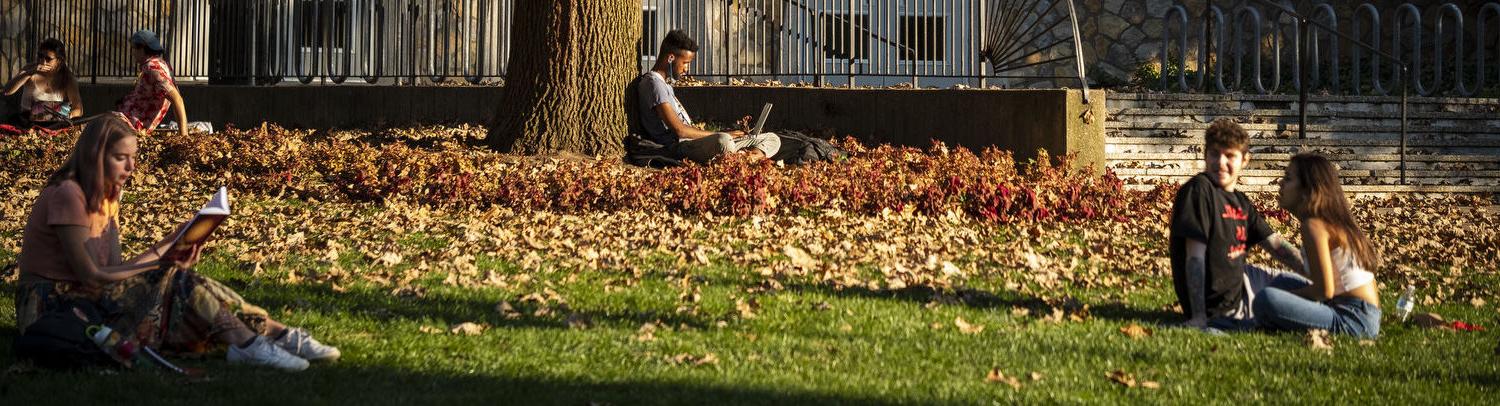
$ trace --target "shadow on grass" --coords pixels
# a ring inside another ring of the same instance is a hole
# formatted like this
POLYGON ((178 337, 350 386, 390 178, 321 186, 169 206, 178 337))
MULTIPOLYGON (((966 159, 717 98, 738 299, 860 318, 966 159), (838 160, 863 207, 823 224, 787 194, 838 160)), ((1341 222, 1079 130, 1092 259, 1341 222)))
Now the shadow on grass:
POLYGON ((1179 324, 1183 321, 1183 317, 1180 313, 1159 309, 1143 309, 1116 302, 1118 303, 1108 303, 1091 308, 1090 314, 1096 318, 1119 321, 1131 321, 1143 324, 1153 324, 1167 326, 1179 324))
POLYGON ((335 364, 317 366, 296 374, 248 368, 215 366, 206 381, 190 382, 182 377, 151 372, 130 372, 115 374, 38 371, 7 375, 0 383, 0 398, 7 404, 136 404, 263 404, 269 398, 278 398, 296 404, 512 404, 520 405, 547 404, 573 405, 616 404, 889 404, 890 400, 730 386, 733 382, 654 382, 622 377, 621 381, 595 382, 583 379, 449 373, 426 373, 387 368, 335 364))
MULTIPOLYGON (((1014 291, 1001 291, 997 293, 969 288, 940 289, 927 286, 912 286, 894 290, 874 290, 861 286, 839 288, 824 284, 806 284, 787 286, 791 290, 837 296, 904 300, 916 303, 928 303, 957 304, 976 309, 1015 308, 1025 308, 1036 314, 1044 314, 1054 308, 1060 308, 1070 311, 1081 309, 1084 303, 1069 299, 1057 299, 1049 300, 1014 291)), ((1127 321, 1144 324, 1171 325, 1182 319, 1180 314, 1166 310, 1137 308, 1118 302, 1099 304, 1089 303, 1089 314, 1095 318, 1122 322, 1127 321)))
POLYGON ((864 298, 891 299, 902 300, 920 304, 935 302, 947 304, 958 304, 977 309, 990 309, 1006 307, 1023 307, 1031 309, 1040 309, 1049 306, 1047 302, 1039 298, 1012 291, 1003 292, 999 294, 971 288, 940 289, 927 286, 911 286, 894 290, 873 290, 864 286, 851 286, 837 287, 826 284, 799 284, 786 286, 788 290, 838 296, 864 298))
POLYGON ((340 292, 325 284, 303 284, 249 283, 236 279, 221 281, 243 295, 251 303, 267 309, 309 310, 330 313, 346 312, 350 314, 385 321, 402 319, 419 321, 434 319, 448 323, 473 322, 498 327, 533 328, 569 328, 568 319, 588 320, 592 323, 615 323, 634 326, 657 321, 664 323, 702 328, 710 326, 712 321, 704 318, 668 312, 608 312, 586 309, 573 309, 563 305, 551 305, 545 315, 537 315, 540 304, 510 301, 516 311, 509 318, 496 308, 500 301, 499 294, 476 291, 454 294, 431 290, 418 294, 398 294, 366 288, 353 288, 340 292))

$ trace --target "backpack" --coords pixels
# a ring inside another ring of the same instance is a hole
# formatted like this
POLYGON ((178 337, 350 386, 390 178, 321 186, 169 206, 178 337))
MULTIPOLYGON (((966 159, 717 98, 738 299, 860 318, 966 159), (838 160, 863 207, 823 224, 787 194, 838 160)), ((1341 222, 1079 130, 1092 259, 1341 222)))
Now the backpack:
POLYGON ((674 151, 672 147, 664 146, 640 136, 632 134, 624 140, 626 152, 625 161, 633 165, 660 169, 665 168, 683 166, 682 157, 674 151))
POLYGON ((41 313, 35 322, 26 327, 25 332, 14 339, 12 349, 17 359, 30 360, 35 366, 54 369, 79 369, 91 367, 118 367, 123 366, 103 351, 92 340, 87 332, 90 326, 105 324, 99 307, 88 301, 74 299, 65 301, 56 306, 41 313))
POLYGON ((820 161, 831 161, 848 157, 848 152, 843 149, 833 145, 829 141, 808 136, 799 132, 782 130, 777 132, 781 140, 781 148, 771 159, 775 161, 781 161, 788 165, 797 165, 820 161))

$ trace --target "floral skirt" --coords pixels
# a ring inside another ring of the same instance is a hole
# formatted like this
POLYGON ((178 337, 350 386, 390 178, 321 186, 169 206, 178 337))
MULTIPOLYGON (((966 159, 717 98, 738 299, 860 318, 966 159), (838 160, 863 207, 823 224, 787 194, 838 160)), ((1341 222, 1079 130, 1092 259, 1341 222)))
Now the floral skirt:
POLYGON ((148 272, 96 289, 89 289, 78 283, 62 281, 21 281, 16 297, 17 326, 22 332, 43 313, 70 299, 83 299, 96 303, 107 316, 106 324, 144 345, 173 352, 202 353, 218 347, 215 336, 229 330, 246 327, 256 334, 264 334, 268 314, 265 310, 248 303, 238 294, 222 284, 192 271, 163 269, 148 272))

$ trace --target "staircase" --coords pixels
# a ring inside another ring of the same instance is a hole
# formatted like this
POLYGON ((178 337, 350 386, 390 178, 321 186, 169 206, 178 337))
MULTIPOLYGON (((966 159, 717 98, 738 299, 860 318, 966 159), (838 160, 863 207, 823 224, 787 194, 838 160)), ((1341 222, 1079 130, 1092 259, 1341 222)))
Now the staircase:
POLYGON ((1400 182, 1400 98, 1368 96, 1309 96, 1307 139, 1297 139, 1297 95, 1235 95, 1110 93, 1107 98, 1109 116, 1106 125, 1106 156, 1110 167, 1135 188, 1148 188, 1159 182, 1180 183, 1202 170, 1203 131, 1218 117, 1233 117, 1251 134, 1251 160, 1240 181, 1244 191, 1275 191, 1288 159, 1303 150, 1323 153, 1340 166, 1346 192, 1360 194, 1409 193, 1500 193, 1500 99, 1419 97, 1408 98, 1407 183, 1400 182))

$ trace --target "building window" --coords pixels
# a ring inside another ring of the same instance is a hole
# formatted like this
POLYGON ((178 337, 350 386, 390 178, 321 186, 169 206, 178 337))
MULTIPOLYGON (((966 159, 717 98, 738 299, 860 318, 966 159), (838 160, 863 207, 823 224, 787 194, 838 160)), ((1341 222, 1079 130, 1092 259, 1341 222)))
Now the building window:
POLYGON ((658 26, 659 10, 653 7, 642 10, 642 33, 640 43, 638 44, 639 56, 648 58, 656 56, 659 52, 659 46, 662 39, 658 35, 659 30, 658 26))
POLYGON ((940 16, 901 16, 900 21, 900 36, 899 53, 901 61, 909 61, 930 62, 941 61, 945 60, 946 38, 946 17, 940 16))
POLYGON ((824 15, 822 23, 823 27, 821 40, 829 58, 840 59, 868 59, 871 39, 869 14, 856 14, 852 15, 847 13, 829 13, 824 15), (852 42, 851 47, 851 24, 853 25, 852 42))

